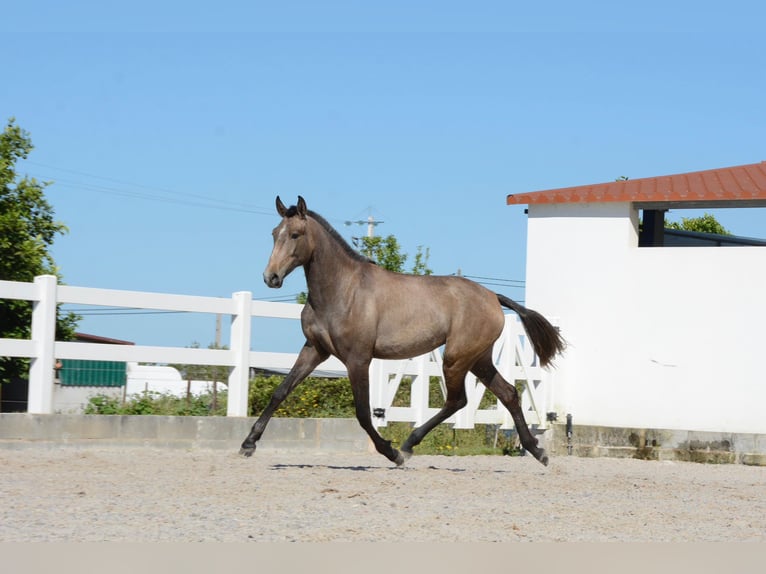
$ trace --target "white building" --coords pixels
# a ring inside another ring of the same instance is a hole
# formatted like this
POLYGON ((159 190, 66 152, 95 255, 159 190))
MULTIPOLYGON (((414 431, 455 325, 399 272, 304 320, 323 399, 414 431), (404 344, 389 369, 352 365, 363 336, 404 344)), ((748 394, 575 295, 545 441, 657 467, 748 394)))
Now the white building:
POLYGON ((601 426, 766 434, 766 245, 743 241, 739 246, 711 247, 668 247, 663 242, 663 214, 666 209, 766 207, 766 162, 706 171, 510 195, 506 203, 529 205, 526 283, 526 305, 556 319, 570 346, 551 376, 554 392, 551 408, 560 415, 570 412, 577 424, 601 426))

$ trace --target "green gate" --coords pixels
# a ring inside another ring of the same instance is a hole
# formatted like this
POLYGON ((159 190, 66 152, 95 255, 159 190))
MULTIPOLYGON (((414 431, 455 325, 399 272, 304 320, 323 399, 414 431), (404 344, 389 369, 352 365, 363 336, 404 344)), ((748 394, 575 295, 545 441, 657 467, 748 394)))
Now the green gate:
POLYGON ((118 387, 126 385, 127 377, 127 364, 123 362, 80 360, 63 359, 58 373, 59 381, 62 386, 118 387))

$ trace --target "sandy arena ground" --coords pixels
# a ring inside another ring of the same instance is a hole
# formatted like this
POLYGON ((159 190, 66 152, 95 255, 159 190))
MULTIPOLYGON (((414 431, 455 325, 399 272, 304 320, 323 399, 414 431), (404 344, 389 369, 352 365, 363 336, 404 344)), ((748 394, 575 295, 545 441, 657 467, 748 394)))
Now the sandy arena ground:
POLYGON ((566 457, 553 458, 547 469, 530 457, 488 457, 414 456, 404 468, 395 468, 379 455, 256 452, 249 460, 229 451, 94 447, 88 448, 0 450, 0 541, 244 542, 251 541, 390 541, 486 542, 495 541, 766 541, 766 467, 566 457))

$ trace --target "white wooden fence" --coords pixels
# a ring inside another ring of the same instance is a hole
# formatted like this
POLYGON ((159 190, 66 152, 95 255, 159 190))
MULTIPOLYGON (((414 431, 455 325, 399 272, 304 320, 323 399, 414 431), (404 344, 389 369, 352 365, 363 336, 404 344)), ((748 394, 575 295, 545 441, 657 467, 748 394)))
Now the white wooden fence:
MULTIPOLYGON (((34 283, 0 281, 0 298, 33 301, 31 339, 0 339, 0 356, 30 358, 28 412, 43 414, 53 413, 54 364, 57 359, 220 365, 229 366, 227 416, 246 416, 250 367, 281 370, 290 369, 298 354, 288 353, 260 352, 251 350, 252 317, 263 317, 299 320, 302 306, 288 303, 275 303, 253 300, 250 292, 236 292, 229 298, 206 297, 90 288, 59 285, 53 275, 35 277, 34 283), (56 307, 60 304, 72 304, 231 315, 230 349, 226 350, 55 341, 56 307)), ((438 350, 416 358, 402 361, 372 361, 370 387, 371 406, 375 412, 385 414, 374 419, 380 427, 390 421, 408 421, 419 425, 438 411, 438 406, 429 404, 429 383, 431 377, 438 377, 444 390, 441 368, 441 356, 438 350), (400 384, 412 384, 409 407, 391 406, 400 384)), ((525 382, 523 401, 528 424, 546 427, 546 406, 551 400, 551 388, 546 382, 546 373, 538 365, 531 346, 516 315, 507 315, 505 331, 494 347, 495 364, 506 380, 525 382)), ((457 428, 471 428, 476 423, 498 424, 505 428, 512 428, 513 423, 507 410, 495 400, 489 408, 478 409, 485 388, 470 375, 465 379, 469 404, 449 420, 457 428)), ((332 356, 317 369, 345 372, 345 366, 332 356)))

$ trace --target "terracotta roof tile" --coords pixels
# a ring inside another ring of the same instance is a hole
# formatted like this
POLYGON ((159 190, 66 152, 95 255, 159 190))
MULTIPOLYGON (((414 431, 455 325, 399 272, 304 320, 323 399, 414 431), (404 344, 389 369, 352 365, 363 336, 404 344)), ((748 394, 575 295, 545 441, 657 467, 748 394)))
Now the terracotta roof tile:
POLYGON ((507 204, 539 204, 629 202, 641 204, 660 204, 696 206, 736 205, 766 206, 766 162, 687 173, 571 187, 507 195, 507 204))

